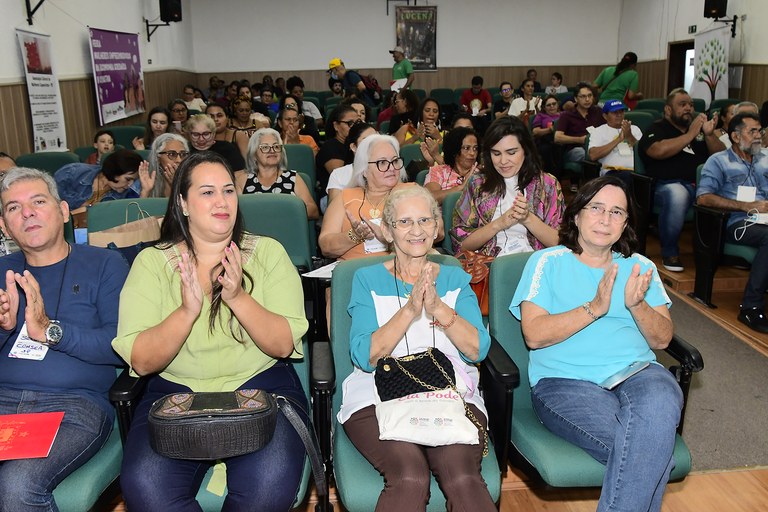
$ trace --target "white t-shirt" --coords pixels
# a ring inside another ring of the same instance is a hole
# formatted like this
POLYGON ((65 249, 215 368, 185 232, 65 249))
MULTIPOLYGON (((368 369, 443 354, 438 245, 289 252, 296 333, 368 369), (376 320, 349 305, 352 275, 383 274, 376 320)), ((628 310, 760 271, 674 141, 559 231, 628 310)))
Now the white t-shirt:
POLYGON ((513 116, 518 116, 522 113, 527 110, 534 110, 538 113, 541 109, 541 101, 542 101, 540 97, 534 97, 530 100, 526 101, 523 97, 519 97, 512 100, 508 113, 508 115, 513 116))
MULTIPOLYGON (((606 156, 600 160, 602 166, 600 175, 604 175, 607 171, 606 167, 613 167, 625 169, 634 169, 634 149, 625 142, 621 142, 606 156)), ((590 134, 589 141, 589 148, 603 146, 614 140, 619 136, 621 129, 611 127, 605 124, 593 129, 590 134)), ((632 125, 631 132, 634 138, 638 141, 642 138, 642 132, 639 127, 632 125)))
POLYGON ((568 92, 568 88, 565 86, 561 84, 560 86, 556 87, 550 85, 545 88, 545 94, 551 94, 564 93, 568 92))
POLYGON ((326 190, 326 194, 330 189, 337 189, 342 190, 350 187, 349 183, 353 174, 353 168, 352 164, 349 164, 335 169, 331 172, 326 190))
MULTIPOLYGON (((496 244, 502 249, 498 256, 526 252, 532 252, 533 250, 528 240, 528 230, 521 223, 517 223, 512 226, 496 234, 496 244)), ((518 193, 518 175, 504 179, 506 187, 506 194, 499 202, 493 216, 493 220, 500 218, 502 214, 511 208, 518 193)))
POLYGON ((197 110, 201 112, 205 112, 206 106, 205 102, 200 98, 195 98, 189 102, 184 102, 188 109, 193 110, 197 110))
POLYGON ((310 117, 314 119, 322 119, 322 116, 317 106, 313 103, 309 101, 304 101, 302 104, 302 111, 303 115, 310 117))

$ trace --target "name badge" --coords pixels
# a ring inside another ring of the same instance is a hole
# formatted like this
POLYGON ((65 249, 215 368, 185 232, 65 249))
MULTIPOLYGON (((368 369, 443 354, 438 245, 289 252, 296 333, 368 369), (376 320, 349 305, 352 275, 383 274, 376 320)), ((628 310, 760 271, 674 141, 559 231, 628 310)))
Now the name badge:
POLYGON ((737 193, 737 200, 744 202, 752 202, 756 200, 756 187, 752 186, 738 186, 737 193))
POLYGON ((18 335, 14 344, 9 353, 8 357, 15 358, 42 361, 45 357, 49 348, 48 346, 44 345, 37 341, 30 338, 27 329, 25 322, 18 335))
MULTIPOLYGON (((374 253, 379 252, 387 252, 387 246, 375 237, 372 239, 364 241, 364 250, 366 254, 374 253)), ((381 218, 375 218, 365 221, 380 227, 381 223, 381 218)))

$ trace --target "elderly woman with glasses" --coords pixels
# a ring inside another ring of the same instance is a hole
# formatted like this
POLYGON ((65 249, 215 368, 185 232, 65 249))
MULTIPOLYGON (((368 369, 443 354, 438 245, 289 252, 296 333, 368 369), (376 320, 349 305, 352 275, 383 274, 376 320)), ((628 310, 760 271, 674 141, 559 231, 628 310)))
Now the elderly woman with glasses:
MULTIPOLYGON (((388 242, 381 229, 383 205, 386 199, 393 190, 405 186, 419 186, 414 184, 405 184, 406 177, 403 160, 399 155, 399 145, 394 137, 382 135, 373 135, 366 138, 360 143, 353 162, 353 175, 350 183, 355 186, 343 190, 340 197, 330 203, 324 217, 322 229, 318 239, 319 245, 324 255, 330 258, 347 259, 388 253, 388 242)), ((437 234, 442 240, 442 224, 440 224, 437 234)))
POLYGON ((202 151, 211 151, 216 153, 223 157, 234 171, 239 181, 244 179, 245 162, 237 146, 227 141, 220 141, 215 139, 216 126, 214 120, 206 114, 197 114, 190 117, 185 126, 185 131, 191 145, 191 153, 202 151))
POLYGON ((625 184, 614 176, 604 176, 584 184, 566 209, 559 235, 560 245, 534 253, 528 261, 510 306, 511 312, 520 320, 525 341, 530 350, 529 374, 533 408, 541 422, 555 434, 580 447, 607 468, 597 511, 626 510, 660 511, 665 488, 674 464, 673 453, 676 431, 683 403, 681 390, 671 373, 657 363, 653 350, 664 349, 672 339, 673 325, 668 311, 670 300, 653 262, 633 252, 637 242, 634 230, 634 208, 625 184))
POLYGON ((319 211, 304 180, 299 177, 297 171, 289 170, 287 158, 280 140, 280 135, 276 130, 269 128, 263 128, 256 131, 249 141, 248 150, 248 156, 246 162, 247 177, 241 190, 243 194, 262 193, 279 193, 297 195, 306 205, 308 219, 319 219, 319 211))
MULTIPOLYGON (((484 434, 479 432, 471 433, 475 444, 460 444, 456 442, 428 446, 408 441, 381 440, 374 386, 378 360, 388 356, 398 357, 425 352, 429 347, 445 354, 468 389, 477 389, 479 377, 476 363, 484 359, 490 346, 490 337, 483 323, 477 300, 469 284, 469 276, 460 268, 428 262, 427 257, 438 234, 440 216, 437 204, 429 192, 418 186, 395 188, 384 203, 382 229, 385 240, 393 246, 394 258, 385 262, 362 268, 355 273, 349 307, 352 322, 350 332, 350 353, 355 369, 343 382, 343 406, 338 418, 350 440, 360 452, 384 477, 386 485, 377 502, 376 511, 425 510, 429 499, 430 474, 434 473, 446 498, 448 510, 494 511, 496 508, 480 473, 484 447, 484 434)), ((486 422, 485 406, 479 393, 466 393, 466 405, 483 428, 486 422)))
POLYGON ((149 164, 148 169, 149 173, 162 178, 156 179, 149 195, 151 197, 168 197, 170 193, 172 181, 178 166, 189 154, 189 146, 187 140, 180 135, 170 133, 166 133, 157 137, 153 143, 149 157, 149 164))

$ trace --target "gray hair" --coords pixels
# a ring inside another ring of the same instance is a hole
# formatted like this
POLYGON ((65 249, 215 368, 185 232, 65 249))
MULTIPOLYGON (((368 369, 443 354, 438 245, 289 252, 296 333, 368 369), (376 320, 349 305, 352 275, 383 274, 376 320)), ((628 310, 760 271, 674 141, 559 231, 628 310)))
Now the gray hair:
POLYGON ((757 114, 759 113, 759 109, 756 103, 748 101, 743 101, 734 106, 733 114, 734 116, 738 114, 743 113, 745 109, 753 109, 754 113, 757 114))
POLYGON ((396 220, 395 214, 397 206, 403 200, 414 198, 422 198, 426 200, 433 217, 437 222, 441 215, 439 207, 433 195, 426 189, 418 185, 413 185, 399 187, 392 191, 387 198, 383 207, 382 214, 383 222, 391 228, 396 220))
MULTIPOLYGON (((372 135, 364 139, 360 144, 354 158, 353 165, 353 173, 348 186, 367 188, 367 172, 372 151, 375 145, 384 142, 389 143, 395 151, 398 156, 400 147, 397 139, 389 135, 383 135, 379 134, 372 135)), ((407 175, 405 165, 400 171, 400 181, 407 181, 407 175)))
POLYGON ((189 152, 189 146, 186 138, 178 134, 172 133, 163 133, 157 137, 152 144, 148 160, 150 173, 157 171, 155 184, 150 194, 151 197, 162 197, 165 181, 165 175, 159 167, 159 159, 158 154, 164 150, 167 143, 173 140, 181 143, 185 151, 189 152))
POLYGON ((4 205, 2 201, 2 193, 7 191, 11 186, 17 182, 22 181, 40 180, 45 183, 50 194, 57 203, 61 202, 56 183, 53 177, 49 174, 43 171, 37 169, 22 167, 15 167, 4 173, 0 179, 0 217, 4 211, 4 205))
POLYGON ((211 117, 206 114, 196 114, 189 117, 184 126, 184 131, 188 133, 191 132, 192 128, 198 124, 202 124, 211 131, 215 133, 216 129, 215 123, 211 117))
MULTIPOLYGON (((258 165, 258 161, 256 158, 256 153, 263 137, 271 134, 276 140, 278 144, 282 144, 280 133, 274 129, 270 128, 262 128, 253 133, 249 140, 247 151, 246 166, 248 176, 252 176, 257 175, 259 170, 258 165)), ((285 147, 283 147, 278 165, 280 171, 284 171, 288 169, 288 162, 285 147)))

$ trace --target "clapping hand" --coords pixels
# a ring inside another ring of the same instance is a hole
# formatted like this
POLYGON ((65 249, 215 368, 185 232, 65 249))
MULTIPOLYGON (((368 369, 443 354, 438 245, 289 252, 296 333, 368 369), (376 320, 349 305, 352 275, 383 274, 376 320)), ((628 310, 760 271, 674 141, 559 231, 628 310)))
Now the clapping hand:
POLYGON ((645 273, 640 274, 640 264, 635 264, 633 267, 625 288, 625 304, 628 309, 631 309, 643 302, 652 278, 652 269, 649 268, 645 273))
POLYGON ((154 187, 156 182, 157 172, 155 171, 149 172, 149 163, 144 159, 139 166, 138 173, 141 186, 141 197, 147 197, 154 187))
MULTIPOLYGON (((45 330, 49 323, 49 319, 46 314, 39 284, 29 270, 24 270, 23 274, 15 273, 14 276, 15 281, 23 290, 25 294, 27 304, 25 310, 24 319, 26 324, 29 337, 34 340, 45 340, 45 330)), ((16 310, 18 313, 18 297, 16 300, 16 310)), ((7 288, 11 288, 6 282, 7 288)))
POLYGON ((224 268, 224 274, 219 276, 218 280, 222 285, 222 299, 226 304, 237 298, 243 292, 242 281, 243 272, 242 265, 242 257, 238 247, 234 242, 231 242, 225 249, 225 255, 222 260, 222 264, 224 268))
POLYGON ((181 293, 182 303, 180 307, 194 318, 198 317, 202 308, 203 295, 203 291, 199 282, 195 266, 190 260, 189 252, 183 252, 178 267, 181 277, 181 293))
POLYGON ((6 270, 6 286, 5 290, 0 289, 0 328, 9 331, 13 330, 16 326, 19 303, 19 296, 16 284, 14 272, 11 270, 6 270))
POLYGON ((608 311, 610 307, 611 297, 613 287, 618 270, 618 265, 614 263, 606 270, 598 285, 598 288, 595 296, 590 303, 591 311, 598 317, 605 315, 608 311))

